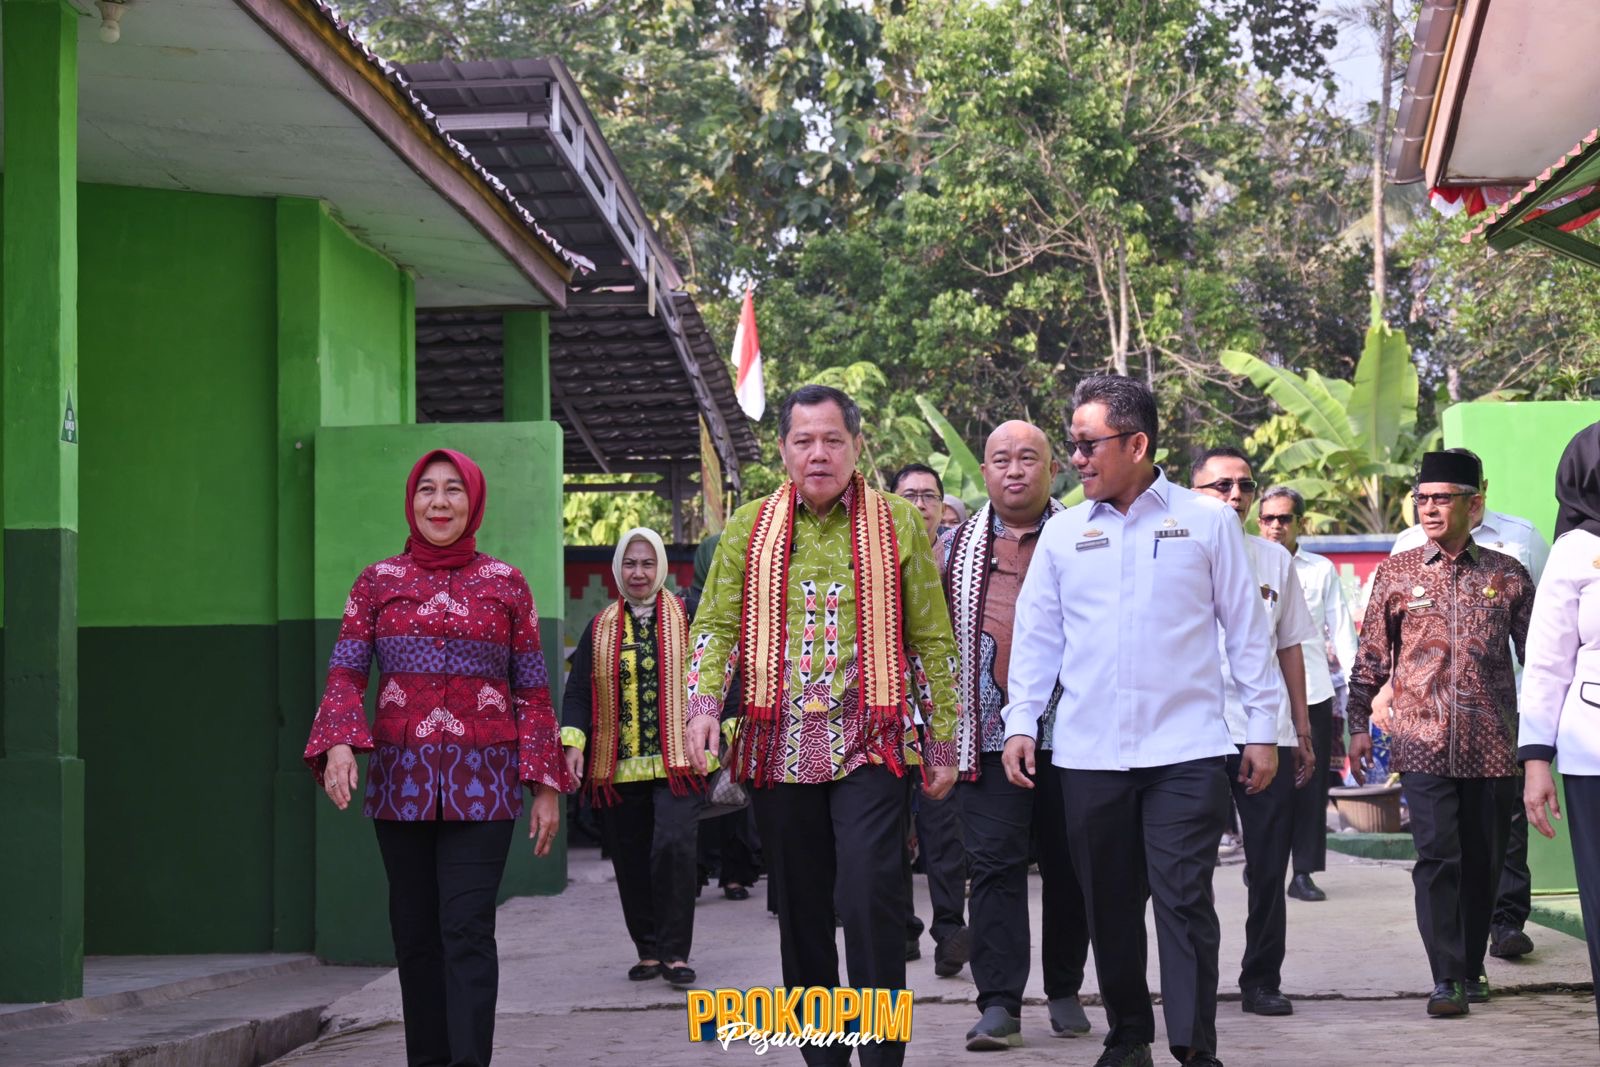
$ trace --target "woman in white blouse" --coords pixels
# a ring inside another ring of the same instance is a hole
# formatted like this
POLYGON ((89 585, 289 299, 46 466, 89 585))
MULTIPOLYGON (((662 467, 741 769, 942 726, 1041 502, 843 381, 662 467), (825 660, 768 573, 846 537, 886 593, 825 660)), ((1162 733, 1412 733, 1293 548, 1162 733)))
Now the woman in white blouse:
POLYGON ((1568 809, 1578 814, 1569 825, 1592 973, 1600 979, 1600 422, 1575 434, 1562 456, 1556 476, 1556 494, 1559 505, 1555 542, 1534 600, 1520 700, 1519 757, 1525 771, 1525 809, 1530 824, 1549 839, 1555 836, 1549 817, 1562 818, 1550 766, 1559 756, 1568 809))

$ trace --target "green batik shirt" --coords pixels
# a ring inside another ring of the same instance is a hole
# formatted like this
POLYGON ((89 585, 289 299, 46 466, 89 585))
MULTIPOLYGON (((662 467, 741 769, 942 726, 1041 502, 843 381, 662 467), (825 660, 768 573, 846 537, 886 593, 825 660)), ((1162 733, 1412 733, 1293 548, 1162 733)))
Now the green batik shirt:
MULTIPOLYGON (((839 779, 871 760, 863 733, 856 659, 857 609, 848 503, 853 490, 849 489, 829 513, 819 516, 802 503, 796 510, 786 612, 786 655, 782 713, 786 740, 783 782, 820 783, 839 779)), ((888 498, 897 543, 904 610, 903 639, 914 675, 907 692, 929 727, 931 740, 924 746, 924 761, 935 766, 955 766, 954 733, 960 703, 955 684, 956 650, 940 576, 920 513, 905 499, 891 494, 888 498)), ((689 717, 720 714, 731 674, 729 666, 738 641, 749 543, 762 500, 738 508, 722 533, 690 634, 689 717)))

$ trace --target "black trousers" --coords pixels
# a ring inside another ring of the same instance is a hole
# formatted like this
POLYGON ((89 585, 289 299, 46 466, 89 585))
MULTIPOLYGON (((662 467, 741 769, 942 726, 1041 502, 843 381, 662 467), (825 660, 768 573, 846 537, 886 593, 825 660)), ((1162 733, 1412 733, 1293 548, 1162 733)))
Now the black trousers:
POLYGON ((389 911, 401 989, 408 1067, 485 1067, 491 1062, 498 986, 498 961, 495 934, 495 902, 515 824, 510 819, 484 822, 373 820, 389 884, 389 911))
POLYGON ((1522 929, 1531 914, 1531 873, 1528 863, 1529 828, 1525 811, 1521 804, 1517 804, 1513 811, 1509 827, 1502 871, 1498 885, 1498 893, 1491 926, 1507 926, 1522 929))
MULTIPOLYGON (((834 910, 843 924, 848 985, 858 988, 906 989, 904 920, 908 909, 902 865, 909 820, 905 782, 882 765, 868 765, 832 782, 816 784, 783 784, 751 790, 768 875, 775 889, 784 985, 837 987, 840 983, 834 910)), ((864 1044, 860 1049, 862 1064, 898 1065, 904 1061, 904 1043, 864 1044)), ((833 1064, 849 1062, 848 1046, 806 1047, 802 1050, 807 1064, 833 1064)))
POLYGON ((599 809, 603 839, 615 873, 626 926, 640 959, 655 959, 665 963, 688 959, 692 943, 697 881, 698 814, 705 798, 697 792, 675 795, 664 780, 617 784, 620 804, 599 809))
POLYGON ((969 907, 971 947, 970 969, 978 991, 977 1006, 981 1012, 997 1005, 1018 1016, 1030 969, 1031 947, 1028 902, 1028 869, 1031 843, 1040 867, 1042 896, 1040 953, 1046 997, 1052 999, 1074 996, 1080 991, 1090 941, 1084 899, 1068 853, 1062 791, 1049 767, 1032 790, 1016 787, 1006 778, 999 753, 983 753, 977 780, 958 784, 972 881, 969 907))
MULTIPOLYGON (((1563 784, 1566 801, 1565 824, 1569 829, 1592 976, 1600 984, 1600 776, 1563 775, 1563 784)), ((1600 1012, 1600 999, 1596 1009, 1600 1012)))
MULTIPOLYGON (((1311 779, 1304 787, 1293 790, 1293 829, 1292 833, 1293 871, 1297 874, 1309 874, 1326 870, 1327 811, 1330 776, 1327 771, 1332 743, 1333 717, 1333 698, 1323 701, 1308 705, 1309 725, 1315 757, 1314 770, 1311 779)), ((1285 765, 1280 758, 1280 778, 1286 766, 1291 770, 1288 776, 1292 779, 1293 761, 1285 765)))
POLYGON ((1418 857, 1413 873, 1418 926, 1427 951, 1435 981, 1475 979, 1482 974, 1489 930, 1512 808, 1520 798, 1520 778, 1452 778, 1407 771, 1400 778, 1411 819, 1411 829, 1418 857))
POLYGON ((1278 747, 1278 771, 1266 789, 1252 795, 1246 791, 1246 784, 1238 781, 1243 752, 1227 758, 1227 774, 1242 828, 1248 902, 1246 924, 1246 943, 1239 980, 1241 990, 1280 989, 1281 970, 1286 950, 1286 907, 1285 884, 1291 852, 1297 794, 1313 789, 1311 784, 1297 791, 1294 784, 1294 760, 1296 748, 1278 747))
POLYGON ((721 887, 737 884, 747 888, 754 885, 760 875, 756 861, 751 811, 747 808, 702 820, 698 836, 697 859, 698 874, 702 884, 714 871, 721 887))
MULTIPOLYGON (((933 801, 917 792, 921 781, 920 774, 913 770, 907 774, 920 853, 928 884, 932 913, 930 932, 936 943, 942 943, 965 926, 967 863, 967 854, 963 842, 960 799, 955 789, 942 800, 933 801)), ((914 917, 914 897, 910 896, 908 879, 908 900, 914 917)))
POLYGON ((1154 898, 1164 1015, 1170 1046, 1181 1059, 1184 1048, 1216 1052, 1215 1018, 1220 930, 1211 886, 1218 841, 1227 821, 1229 792, 1223 756, 1125 771, 1059 770, 1070 856, 1084 894, 1098 977, 1110 1027, 1104 1043, 1154 1042, 1154 1015, 1145 975, 1148 953, 1144 921, 1146 899, 1154 898))

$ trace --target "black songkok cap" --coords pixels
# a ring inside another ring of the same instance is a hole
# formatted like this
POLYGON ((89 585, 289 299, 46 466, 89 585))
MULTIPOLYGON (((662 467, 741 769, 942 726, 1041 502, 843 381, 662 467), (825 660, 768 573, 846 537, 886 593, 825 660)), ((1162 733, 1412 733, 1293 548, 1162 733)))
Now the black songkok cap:
POLYGON ((1482 487, 1481 463, 1475 456, 1451 451, 1433 451, 1423 454, 1417 477, 1417 484, 1436 483, 1449 483, 1482 487))

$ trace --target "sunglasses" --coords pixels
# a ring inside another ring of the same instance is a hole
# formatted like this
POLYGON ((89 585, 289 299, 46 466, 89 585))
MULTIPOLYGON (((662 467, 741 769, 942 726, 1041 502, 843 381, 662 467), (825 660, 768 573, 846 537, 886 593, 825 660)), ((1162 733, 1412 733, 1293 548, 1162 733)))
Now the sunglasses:
POLYGON ((1261 524, 1281 525, 1286 526, 1292 523, 1297 518, 1291 511, 1290 513, 1276 514, 1272 515, 1264 514, 1259 515, 1258 519, 1261 524))
POLYGON ((1412 497, 1414 504, 1419 507, 1425 504, 1431 504, 1438 507, 1447 507, 1455 497, 1471 497, 1477 493, 1461 492, 1425 494, 1418 492, 1413 492, 1412 497))
POLYGON ((1212 490, 1226 497, 1237 486, 1243 494, 1252 494, 1257 490, 1259 483, 1252 479, 1246 478, 1244 479, 1221 479, 1202 485, 1192 486, 1196 490, 1212 490))
POLYGON ((1069 458, 1075 453, 1080 454, 1086 458, 1092 457, 1097 445, 1104 442, 1131 436, 1142 431, 1130 431, 1098 438, 1086 439, 1067 442, 1067 450, 1069 458))

